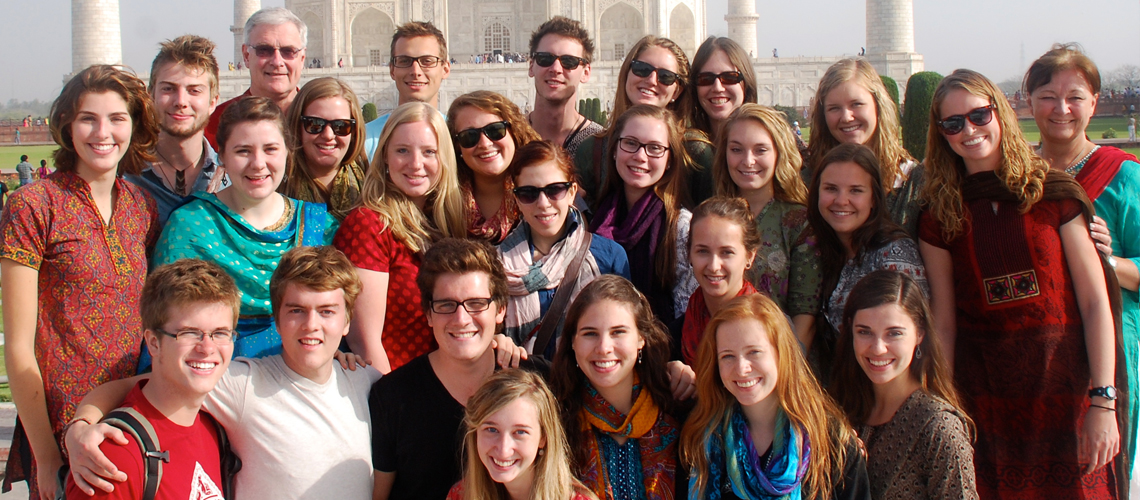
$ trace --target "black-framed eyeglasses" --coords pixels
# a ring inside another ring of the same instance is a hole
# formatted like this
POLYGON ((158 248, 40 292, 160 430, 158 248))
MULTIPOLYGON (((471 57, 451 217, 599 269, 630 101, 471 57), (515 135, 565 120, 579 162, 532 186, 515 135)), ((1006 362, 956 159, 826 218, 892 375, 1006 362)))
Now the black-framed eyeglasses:
POLYGON ((279 52, 283 60, 293 60, 304 51, 304 47, 300 48, 288 46, 277 47, 270 45, 257 45, 252 47, 256 55, 261 58, 267 58, 272 57, 275 53, 279 52))
POLYGON ((662 158, 671 149, 666 146, 654 143, 642 143, 634 137, 621 137, 618 141, 618 145, 621 150, 631 154, 637 153, 640 149, 644 148, 646 155, 651 158, 662 158))
POLYGON ((524 186, 516 187, 513 191, 518 202, 522 204, 531 204, 537 202, 541 194, 544 194, 549 201, 556 201, 562 199, 574 183, 571 182, 550 183, 544 187, 530 186, 524 186))
POLYGON ((451 314, 456 312, 460 305, 469 313, 473 314, 488 310, 493 300, 492 298, 471 298, 463 301, 447 300, 433 300, 431 303, 431 311, 437 314, 451 314))
POLYGON ((679 75, 672 71, 656 67, 648 63, 638 60, 633 60, 630 66, 631 72, 635 75, 642 78, 647 78, 651 74, 656 72, 658 82, 663 85, 668 86, 672 85, 683 78, 679 75))
POLYGON ((333 133, 337 136, 350 136, 356 129, 356 119, 343 119, 329 120, 317 117, 309 116, 301 116, 300 120, 303 130, 309 134, 316 135, 322 133, 326 126, 331 127, 333 133))
POLYGON ((563 69, 568 70, 573 70, 577 68, 582 64, 587 62, 584 58, 570 55, 557 55, 547 52, 537 52, 531 55, 535 63, 541 67, 549 67, 553 65, 555 60, 559 61, 563 69))
POLYGON ((477 145, 480 139, 480 135, 485 135, 490 141, 496 141, 505 137, 509 128, 509 123, 506 121, 500 121, 491 123, 479 128, 470 128, 459 132, 454 136, 461 148, 471 148, 477 145))
POLYGON ((943 134, 948 135, 955 135, 964 130, 966 119, 976 126, 984 126, 991 122, 996 105, 990 104, 987 106, 976 108, 965 114, 954 115, 936 122, 943 134))
POLYGON ((206 332, 196 329, 186 329, 171 333, 159 328, 155 328, 154 331, 160 334, 174 338, 179 343, 185 345, 193 345, 202 342, 206 336, 209 336, 214 343, 220 345, 227 345, 231 344, 236 340, 237 334, 235 331, 222 329, 206 332))
POLYGON ((726 71, 718 74, 709 72, 701 72, 696 75, 695 81, 697 86, 708 86, 713 85, 718 78, 723 85, 736 85, 744 80, 742 73, 737 71, 726 71))
POLYGON ((418 62, 421 68, 433 68, 437 66, 443 61, 441 57, 430 55, 426 55, 415 57, 400 55, 402 56, 395 56, 392 60, 392 65, 398 68, 407 68, 412 66, 413 62, 418 62))

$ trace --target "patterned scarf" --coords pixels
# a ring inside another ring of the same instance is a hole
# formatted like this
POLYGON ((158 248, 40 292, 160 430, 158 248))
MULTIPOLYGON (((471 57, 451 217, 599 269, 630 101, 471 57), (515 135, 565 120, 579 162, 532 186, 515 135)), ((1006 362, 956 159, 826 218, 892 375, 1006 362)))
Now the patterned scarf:
POLYGON ((639 379, 635 371, 633 393, 634 403, 629 415, 623 415, 600 395, 593 386, 587 383, 586 403, 580 414, 581 432, 589 436, 586 440, 588 458, 582 469, 580 480, 602 500, 615 500, 608 474, 606 457, 602 456, 601 445, 594 430, 604 432, 614 436, 638 440, 646 500, 673 500, 675 493, 675 474, 677 458, 677 443, 679 427, 675 419, 659 409, 652 400, 649 391, 642 391, 639 379))
MULTIPOLYGON (((747 422, 740 409, 736 406, 729 421, 706 446, 706 453, 709 460, 709 475, 704 498, 708 500, 720 500, 722 496, 722 486, 727 481, 734 495, 744 500, 765 500, 776 499, 797 500, 801 499, 802 481, 806 473, 811 454, 807 436, 790 423, 782 409, 777 414, 776 429, 768 459, 762 464, 752 441, 747 422)), ((690 499, 697 499, 696 482, 697 474, 690 476, 690 499)))
POLYGON ((299 167, 293 178, 287 180, 278 191, 289 197, 303 201, 327 204, 328 213, 334 217, 339 224, 360 199, 360 192, 364 179, 364 172, 360 165, 356 163, 341 165, 329 188, 323 185, 301 172, 299 167))
POLYGON ((514 188, 513 182, 508 178, 504 186, 505 195, 498 211, 489 219, 485 219, 474 197, 471 185, 466 183, 461 185, 461 191, 464 201, 468 235, 473 238, 485 240, 494 245, 500 244, 508 235, 517 222, 521 220, 514 195, 510 193, 514 188))
MULTIPOLYGON (((566 221, 567 233, 564 238, 553 245, 549 254, 538 262, 534 262, 530 242, 530 227, 525 221, 521 222, 497 248, 506 272, 510 299, 508 303, 505 324, 505 333, 518 345, 524 345, 531 337, 541 320, 541 310, 538 291, 556 289, 565 277, 566 270, 572 260, 581 251, 589 252, 589 248, 582 248, 587 228, 580 223, 581 217, 577 209, 571 207, 566 221)), ((570 296, 572 302, 577 293, 601 273, 593 254, 587 253, 579 270, 579 278, 570 296)))
MULTIPOLYGON (((696 355, 699 343, 711 318, 711 314, 706 305, 703 292, 699 288, 690 297, 683 324, 681 345, 682 349, 682 356, 685 363, 691 366, 695 363, 696 355)), ((746 279, 736 297, 758 293, 757 289, 746 279)))

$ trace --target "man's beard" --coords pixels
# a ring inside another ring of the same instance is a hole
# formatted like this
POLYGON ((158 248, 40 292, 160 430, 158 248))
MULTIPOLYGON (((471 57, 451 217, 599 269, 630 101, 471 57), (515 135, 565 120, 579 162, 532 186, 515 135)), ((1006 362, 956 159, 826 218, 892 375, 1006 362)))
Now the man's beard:
POLYGON ((202 131, 207 126, 209 119, 208 114, 204 119, 197 117, 192 125, 183 129, 177 129, 167 126, 164 122, 160 122, 160 131, 175 138, 184 139, 190 137, 202 131))

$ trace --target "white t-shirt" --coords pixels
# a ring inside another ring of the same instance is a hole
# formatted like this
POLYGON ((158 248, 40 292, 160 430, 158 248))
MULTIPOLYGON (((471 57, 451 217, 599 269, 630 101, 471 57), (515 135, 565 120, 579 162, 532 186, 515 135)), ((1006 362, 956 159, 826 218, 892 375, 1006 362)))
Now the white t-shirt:
POLYGON ((368 399, 371 386, 382 374, 370 367, 349 371, 334 362, 333 374, 325 384, 319 384, 301 376, 287 367, 280 354, 258 359, 236 358, 206 400, 203 407, 226 429, 234 451, 242 459, 242 470, 235 476, 235 492, 238 499, 371 499, 373 490, 370 419, 368 399))

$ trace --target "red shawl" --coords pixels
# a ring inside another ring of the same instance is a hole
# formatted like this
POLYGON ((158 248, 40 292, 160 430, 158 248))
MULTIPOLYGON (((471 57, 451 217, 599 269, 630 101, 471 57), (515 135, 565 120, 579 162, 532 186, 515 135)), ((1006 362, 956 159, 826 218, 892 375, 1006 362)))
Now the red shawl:
POLYGON ((1123 162, 1128 161, 1138 162, 1137 158, 1133 155, 1117 148, 1108 146, 1101 146, 1097 151, 1093 153, 1084 166, 1074 178, 1085 190, 1090 200, 1096 200, 1120 170, 1123 162))
MULTIPOLYGON (((682 357, 685 364, 694 366, 698 346, 706 328, 711 319, 711 315, 706 305, 702 290, 698 288, 690 297, 684 320, 682 332, 682 357)), ((742 288, 736 296, 750 295, 759 292, 749 281, 744 280, 742 288)))

